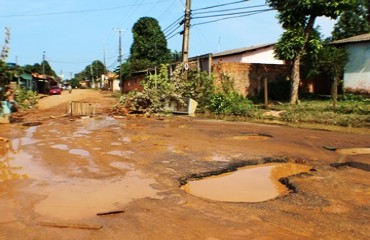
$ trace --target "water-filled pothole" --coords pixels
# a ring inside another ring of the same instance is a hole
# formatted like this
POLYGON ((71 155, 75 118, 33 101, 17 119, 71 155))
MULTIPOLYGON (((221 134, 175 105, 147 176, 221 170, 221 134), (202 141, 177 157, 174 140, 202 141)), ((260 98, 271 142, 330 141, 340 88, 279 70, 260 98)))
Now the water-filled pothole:
POLYGON ((280 196, 287 195, 291 190, 286 186, 282 184, 279 180, 286 177, 300 173, 310 171, 311 167, 306 165, 291 163, 268 163, 270 164, 257 165, 240 168, 236 171, 209 177, 198 180, 190 181, 181 187, 189 194, 199 197, 212 200, 230 202, 260 202, 270 200, 280 196))
POLYGON ((28 122, 21 125, 25 126, 37 126, 43 124, 40 122, 28 122))
POLYGON ((370 148, 342 148, 340 149, 336 149, 336 152, 340 153, 338 154, 349 155, 357 155, 370 154, 370 148))
POLYGON ((229 137, 226 139, 235 140, 266 140, 271 138, 273 136, 266 134, 244 134, 242 135, 241 135, 229 137))

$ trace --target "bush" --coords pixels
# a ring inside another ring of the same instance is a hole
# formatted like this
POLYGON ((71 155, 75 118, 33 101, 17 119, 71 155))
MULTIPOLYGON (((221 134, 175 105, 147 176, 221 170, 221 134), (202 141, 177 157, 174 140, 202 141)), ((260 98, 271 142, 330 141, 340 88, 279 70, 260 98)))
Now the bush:
POLYGON ((249 100, 235 91, 232 80, 226 75, 222 75, 221 80, 221 84, 216 90, 210 97, 210 103, 208 109, 216 114, 243 116, 247 115, 250 111, 254 109, 253 102, 249 100))
POLYGON ((29 109, 35 107, 39 99, 39 96, 36 94, 38 93, 31 90, 19 89, 17 89, 16 92, 16 100, 18 104, 21 109, 29 109))
POLYGON ((240 116, 244 116, 248 115, 249 112, 254 109, 252 101, 249 100, 240 95, 235 92, 231 93, 232 94, 227 95, 223 93, 217 93, 212 95, 210 101, 209 110, 216 114, 233 115, 240 116))

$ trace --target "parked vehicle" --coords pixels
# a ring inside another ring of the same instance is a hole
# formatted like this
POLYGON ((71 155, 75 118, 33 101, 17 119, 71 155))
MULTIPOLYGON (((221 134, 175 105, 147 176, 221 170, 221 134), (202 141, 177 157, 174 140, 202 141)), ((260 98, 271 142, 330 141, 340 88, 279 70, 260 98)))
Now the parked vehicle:
POLYGON ((55 86, 51 86, 49 90, 49 95, 60 95, 61 93, 62 92, 60 87, 56 85, 55 86))

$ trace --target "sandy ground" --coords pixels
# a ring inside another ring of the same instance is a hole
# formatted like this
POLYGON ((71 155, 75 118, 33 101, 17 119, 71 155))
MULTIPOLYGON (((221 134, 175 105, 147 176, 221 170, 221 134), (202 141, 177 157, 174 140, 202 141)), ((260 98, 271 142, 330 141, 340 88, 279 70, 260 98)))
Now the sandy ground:
POLYGON ((346 152, 342 154, 323 147, 345 148, 370 148, 370 136, 366 134, 355 134, 294 128, 275 125, 266 125, 242 122, 230 122, 200 119, 196 117, 176 116, 171 117, 109 116, 110 109, 117 100, 111 98, 109 94, 90 90, 74 90, 71 95, 65 92, 60 96, 49 96, 41 99, 37 110, 22 112, 14 115, 14 123, 0 125, 0 179, 0 239, 39 239, 194 239, 215 240, 232 239, 370 239, 370 182, 369 173, 370 155, 365 151, 346 152), (179 185, 195 178, 239 167, 267 163, 276 161, 308 165, 311 171, 280 179, 290 187, 290 194, 261 202, 232 202, 216 201, 194 196, 185 192, 179 185), (70 100, 98 103, 98 115, 90 118, 64 116, 70 100))

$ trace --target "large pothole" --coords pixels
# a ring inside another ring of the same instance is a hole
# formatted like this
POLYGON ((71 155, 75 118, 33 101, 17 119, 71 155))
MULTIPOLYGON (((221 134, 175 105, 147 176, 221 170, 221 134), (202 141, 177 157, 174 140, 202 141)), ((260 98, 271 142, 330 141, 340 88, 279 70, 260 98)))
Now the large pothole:
POLYGON ((292 163, 267 163, 269 164, 256 165, 239 168, 235 171, 213 176, 207 177, 197 180, 189 181, 181 188, 191 195, 211 200, 229 202, 261 202, 277 198, 277 197, 286 195, 290 193, 291 189, 280 181, 282 179, 297 174, 310 171, 311 167, 307 165, 292 163))

